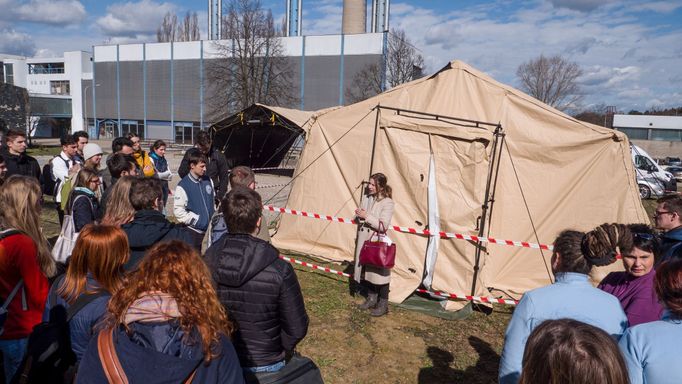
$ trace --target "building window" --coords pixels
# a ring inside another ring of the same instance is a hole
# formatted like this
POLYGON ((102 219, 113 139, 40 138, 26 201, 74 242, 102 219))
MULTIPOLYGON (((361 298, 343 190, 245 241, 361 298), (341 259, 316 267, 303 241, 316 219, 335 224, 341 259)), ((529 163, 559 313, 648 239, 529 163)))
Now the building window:
POLYGON ((130 133, 134 133, 138 135, 141 139, 145 139, 144 134, 144 121, 140 120, 122 120, 121 122, 122 132, 122 136, 126 136, 130 133))
POLYGON ((63 62, 61 63, 32 63, 28 65, 29 74, 61 74, 65 73, 64 64, 63 62))
POLYGON ((66 81, 50 81, 50 93, 54 95, 70 95, 70 83, 67 79, 66 81))
POLYGON ((11 85, 14 85, 13 66, 12 64, 4 64, 4 82, 11 85))
POLYGON ((644 128, 618 128, 618 130, 624 133, 628 136, 629 139, 634 140, 647 140, 648 138, 648 129, 644 128))
POLYGON ((681 132, 680 130, 670 129, 651 129, 651 140, 666 141, 679 141, 682 139, 680 134, 681 132))
POLYGON ((192 144, 196 133, 200 130, 199 124, 190 122, 175 122, 175 142, 182 144, 192 144))

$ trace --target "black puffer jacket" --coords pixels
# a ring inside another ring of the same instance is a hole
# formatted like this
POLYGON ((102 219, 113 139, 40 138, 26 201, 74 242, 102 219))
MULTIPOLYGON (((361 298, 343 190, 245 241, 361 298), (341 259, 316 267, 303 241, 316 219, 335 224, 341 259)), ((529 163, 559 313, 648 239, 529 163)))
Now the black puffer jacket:
POLYGON ((193 238, 186 227, 174 224, 167 220, 162 213, 154 210, 142 210, 136 212, 133 221, 121 226, 128 238, 131 254, 129 261, 124 267, 126 271, 135 269, 148 249, 158 242, 176 240, 184 241, 190 245, 193 245, 193 238))
POLYGON ((277 250, 267 242, 245 234, 225 234, 205 252, 205 260, 214 278, 219 299, 237 325, 237 330, 232 337, 242 366, 249 367, 270 365, 284 359, 285 351, 291 351, 307 333, 309 321, 305 308, 302 293, 294 270, 290 264, 279 259, 277 250))
POLYGON ((16 174, 33 177, 39 180, 41 175, 41 170, 38 161, 24 152, 19 155, 12 155, 5 147, 0 152, 0 153, 4 158, 7 169, 6 178, 16 174))

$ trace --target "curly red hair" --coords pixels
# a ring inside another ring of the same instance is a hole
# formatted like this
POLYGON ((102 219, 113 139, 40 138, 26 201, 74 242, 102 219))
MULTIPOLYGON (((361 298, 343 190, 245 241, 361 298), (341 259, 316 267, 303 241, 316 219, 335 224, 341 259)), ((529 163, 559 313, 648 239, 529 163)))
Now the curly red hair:
POLYGON ((110 328, 122 325, 129 330, 124 320, 127 311, 131 304, 147 292, 157 291, 171 295, 176 300, 181 316, 178 320, 185 335, 191 335, 195 327, 200 335, 205 358, 207 362, 216 357, 221 333, 230 337, 234 329, 225 309, 219 302, 209 271, 198 252, 182 241, 172 241, 157 244, 148 251, 136 270, 127 277, 123 287, 113 295, 109 303, 109 312, 106 323, 110 328))

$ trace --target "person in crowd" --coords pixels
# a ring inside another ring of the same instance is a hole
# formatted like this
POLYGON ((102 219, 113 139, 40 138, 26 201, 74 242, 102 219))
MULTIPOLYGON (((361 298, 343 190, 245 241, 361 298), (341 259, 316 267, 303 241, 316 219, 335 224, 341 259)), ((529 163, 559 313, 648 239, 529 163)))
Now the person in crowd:
POLYGON ((105 184, 109 187, 105 189, 101 200, 101 206, 103 211, 106 211, 106 207, 108 203, 108 197, 110 194, 113 187, 121 177, 128 176, 136 177, 138 174, 136 163, 132 156, 119 153, 111 156, 107 159, 107 167, 110 178, 110 184, 105 184))
POLYGON ((214 203, 214 189, 212 181, 206 174, 206 167, 207 161, 205 156, 200 153, 194 153, 189 156, 190 171, 178 184, 175 190, 174 197, 173 211, 176 219, 180 222, 185 224, 190 228, 193 239, 193 244, 197 250, 201 250, 204 236, 208 228, 211 219, 215 210, 214 203))
POLYGON ((130 132, 127 137, 132 142, 133 146, 133 151, 132 155, 134 158, 139 169, 141 170, 144 177, 152 177, 155 173, 154 166, 149 154, 141 148, 141 138, 135 132, 130 132))
POLYGON ((116 359, 120 361, 121 373, 132 383, 208 383, 243 384, 244 380, 234 348, 229 339, 234 329, 226 312, 218 300, 207 268, 196 251, 181 241, 172 241, 155 245, 141 262, 138 269, 129 276, 125 285, 111 296, 103 329, 90 342, 79 367, 76 383, 96 383, 109 381, 103 367, 106 362, 101 360, 104 352, 98 341, 111 336, 116 359))
POLYGON ((7 171, 7 167, 3 156, 0 153, 0 186, 3 184, 6 177, 7 171))
POLYGON ((123 266, 127 261, 130 253, 126 235, 121 229, 114 226, 98 225, 93 224, 83 227, 77 240, 70 258, 67 271, 63 278, 58 278, 50 289, 43 320, 48 322, 51 313, 56 313, 55 309, 60 307, 65 310, 86 296, 91 295, 90 301, 77 312, 69 322, 71 346, 79 362, 91 338, 95 331, 95 327, 107 312, 107 306, 110 296, 123 286, 123 266), (49 302, 54 297, 56 302, 49 302))
POLYGON ((371 309, 371 316, 384 316, 388 311, 388 301, 390 277, 391 270, 368 265, 363 266, 359 264, 359 257, 362 246, 366 240, 370 239, 374 232, 380 230, 380 225, 385 230, 389 228, 394 211, 394 202, 392 198, 392 189, 387 183, 387 177, 381 173, 375 173, 370 177, 367 190, 368 196, 362 201, 361 206, 355 210, 355 214, 360 223, 358 230, 355 260, 354 265, 354 281, 367 289, 367 299, 357 307, 361 309, 371 309))
POLYGON ((112 154, 116 154, 120 153, 126 155, 132 155, 134 152, 133 146, 133 142, 127 137, 116 137, 112 142, 112 154))
POLYGON ((25 132, 14 130, 9 130, 4 137, 5 141, 5 148, 0 149, 0 154, 2 154, 5 160, 5 164, 7 168, 7 177, 14 175, 20 175, 29 176, 39 180, 41 173, 40 165, 36 159, 26 154, 27 145, 25 132))
POLYGON ((611 264, 620 253, 628 253, 632 246, 632 236, 627 226, 618 224, 604 224, 587 233, 570 230, 562 231, 556 239, 551 260, 551 265, 555 280, 554 284, 526 292, 517 306, 506 331, 499 372, 500 384, 517 383, 521 374, 523 350, 528 336, 532 330, 545 320, 568 318, 578 320, 597 327, 605 331, 616 339, 620 338, 627 327, 627 318, 617 298, 591 285, 588 276, 593 266, 601 266, 611 264))
POLYGON ((97 192, 97 195, 100 200, 102 199, 106 186, 104 183, 104 178, 102 172, 100 168, 103 154, 101 147, 97 144, 93 143, 89 143, 84 146, 83 153, 84 163, 83 167, 89 169, 93 171, 97 174, 100 179, 100 181, 97 192))
POLYGON ((56 263, 51 255, 48 243, 42 232, 40 217, 42 195, 40 185, 34 177, 15 175, 8 178, 0 188, 0 230, 2 234, 0 241, 0 298, 7 299, 12 291, 18 289, 8 305, 8 316, 4 324, 4 330, 0 336, 0 352, 2 353, 5 372, 5 382, 8 383, 21 362, 26 349, 28 338, 34 326, 40 323, 48 291, 48 279, 54 276, 57 271, 56 263))
POLYGON ((662 314, 663 310, 654 292, 654 279, 655 275, 654 262, 659 256, 659 242, 654 231, 646 224, 634 224, 628 226, 633 237, 633 247, 631 251, 623 254, 622 259, 625 271, 611 272, 599 283, 599 288, 617 297, 628 318, 629 326, 659 320, 662 314))
POLYGON ((69 196, 68 206, 68 212, 72 215, 74 227, 74 230, 77 234, 85 225, 99 221, 102 217, 99 201, 96 195, 98 189, 101 181, 96 172, 88 168, 84 168, 77 174, 74 186, 69 196))
POLYGON ((155 171, 155 175, 161 180, 163 191, 163 203, 165 209, 170 191, 169 188, 169 181, 171 181, 173 175, 169 168, 165 155, 167 144, 162 140, 157 140, 150 146, 150 157, 155 171))
POLYGON ((195 138, 195 147, 188 149, 185 154, 178 169, 178 174, 180 178, 184 178, 190 171, 190 165, 189 160, 191 155, 195 155, 201 153, 207 158, 206 172, 208 177, 212 180, 216 190, 215 193, 216 205, 227 192, 229 166, 223 153, 218 148, 213 148, 210 133, 202 130, 198 132, 195 138))
POLYGON ((572 319, 545 320, 532 331, 527 341, 523 356, 523 368, 520 380, 520 384, 555 383, 588 384, 598 383, 607 384, 629 384, 626 365, 617 344, 610 335, 597 327, 572 319))
POLYGON ((74 160, 80 164, 84 164, 86 160, 84 156, 84 147, 88 144, 89 140, 89 136, 87 132, 83 130, 79 130, 81 131, 74 132, 73 135, 77 143, 77 151, 74 156, 74 160))
POLYGON ((249 372, 276 372, 285 366, 285 353, 292 350, 306 335, 309 323, 300 286, 292 266, 279 258, 279 252, 270 244, 254 236, 261 224, 262 201, 258 193, 247 188, 237 186, 227 194, 222 203, 222 210, 230 231, 207 249, 204 259, 213 277, 220 302, 234 317, 237 327, 234 337, 235 346, 243 369, 249 372))
MULTIPOLYGON (((255 190, 256 186, 255 174, 252 169, 246 166, 237 166, 230 171, 229 182, 230 188, 234 188, 240 186, 255 190)), ((219 213, 212 218, 212 227, 211 231, 210 244, 216 241, 225 234, 229 232, 229 230, 221 213, 219 213)), ((272 241, 271 240, 267 223, 264 216, 261 215, 262 224, 260 227, 256 237, 268 242, 272 241)))
MULTIPOLYGON (((108 157, 110 158, 114 155, 119 154, 128 155, 132 156, 133 152, 133 144, 131 140, 126 137, 116 137, 112 142, 112 156, 108 157)), ((107 167, 103 172, 104 181, 107 186, 113 185, 114 181, 109 173, 110 172, 107 167)), ((136 161, 135 163, 137 173, 142 173, 138 168, 136 161)), ((108 159, 107 162, 108 165, 108 159)))
POLYGON ((658 261, 658 263, 671 259, 678 249, 682 244, 682 196, 676 195, 669 195, 657 199, 657 206, 653 215, 655 227, 663 232, 661 236, 661 256, 658 261))
POLYGON ((115 226, 119 226, 131 222, 135 215, 135 210, 130 201, 130 192, 132 184, 136 177, 132 176, 124 176, 119 179, 115 185, 107 190, 108 194, 108 203, 106 206, 102 220, 102 224, 115 226))
POLYGON ((194 245, 194 238, 191 230, 183 226, 174 224, 167 220, 161 212, 162 206, 162 191, 160 181, 154 178, 135 178, 132 183, 129 196, 130 203, 135 210, 134 219, 130 222, 120 226, 126 232, 131 249, 131 257, 125 268, 129 271, 135 269, 144 255, 144 252, 158 242, 166 242, 172 240, 180 240, 194 245))
POLYGON ((682 366, 679 362, 679 347, 682 343, 682 259, 675 258, 657 266, 655 281, 655 290, 666 311, 661 320, 638 325, 628 329, 620 340, 620 347, 624 355, 630 378, 630 383, 634 384, 647 383, 679 383, 682 377, 682 366))
POLYGON ((56 183, 56 188, 54 196, 60 224, 61 226, 63 223, 64 211, 63 211, 60 203, 62 202, 61 191, 67 178, 73 177, 80 171, 82 164, 75 162, 75 155, 77 152, 77 143, 75 138, 71 135, 66 135, 60 139, 62 150, 58 156, 52 159, 52 176, 56 183))

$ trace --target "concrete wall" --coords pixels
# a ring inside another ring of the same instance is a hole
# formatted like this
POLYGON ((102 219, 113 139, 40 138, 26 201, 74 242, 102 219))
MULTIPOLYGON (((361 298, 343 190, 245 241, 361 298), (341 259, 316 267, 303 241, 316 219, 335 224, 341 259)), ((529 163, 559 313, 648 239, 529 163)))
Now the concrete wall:
POLYGON ((650 156, 655 158, 676 157, 682 157, 682 142, 678 141, 664 141, 642 140, 631 140, 631 142, 644 149, 650 156))
MULTIPOLYGON (((216 60, 230 60, 228 48, 232 42, 224 40, 217 43, 208 41, 200 42, 187 42, 96 46, 94 50, 94 82, 100 84, 96 89, 96 93, 94 111, 98 120, 149 120, 182 122, 207 123, 211 112, 211 101, 219 94, 210 81, 216 60), (202 70, 203 74, 203 96, 202 91, 202 70)), ((281 38, 282 46, 290 75, 290 103, 280 106, 308 110, 315 110, 346 103, 345 94, 356 73, 371 64, 381 63, 383 55, 383 34, 362 34, 358 35, 345 35, 291 37, 281 38)), ((150 138, 156 138, 162 128, 156 125, 148 134, 150 138)))

